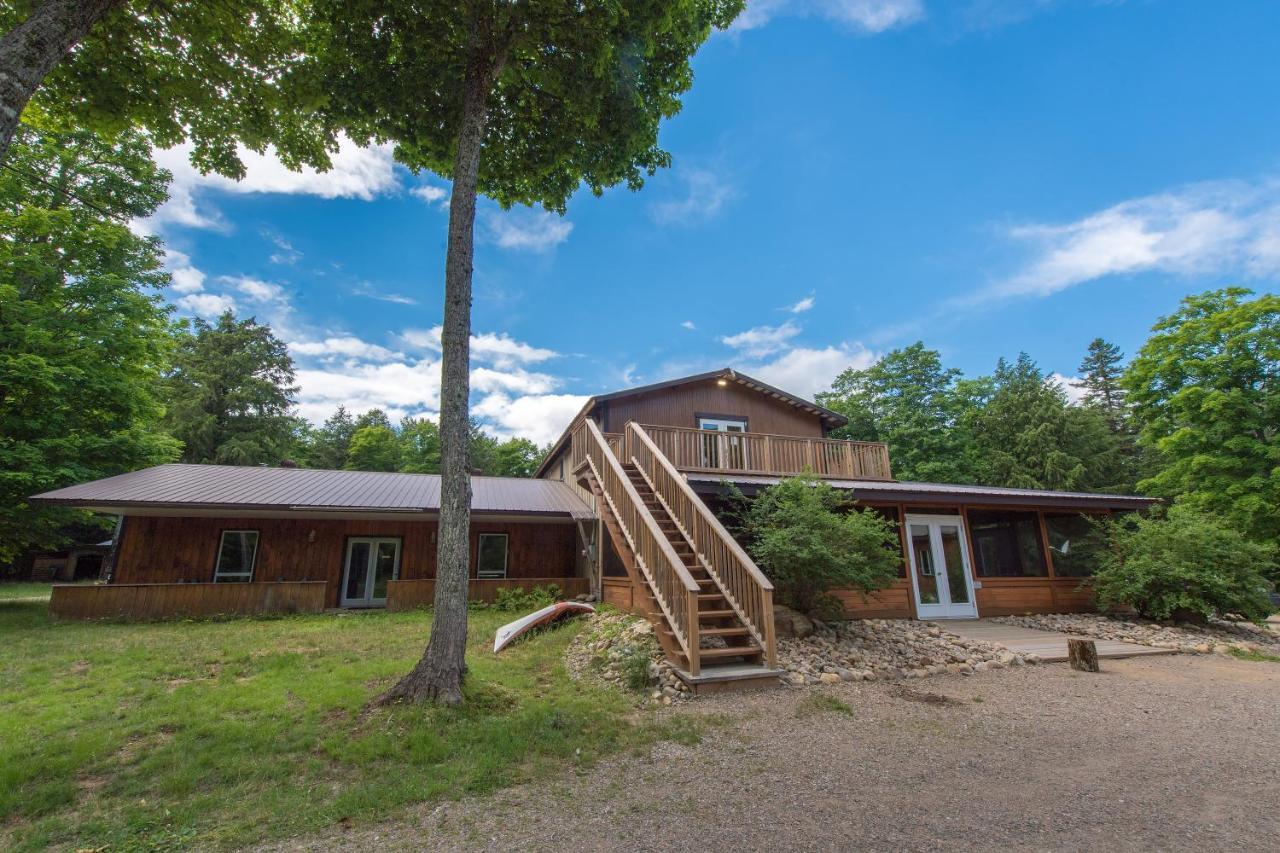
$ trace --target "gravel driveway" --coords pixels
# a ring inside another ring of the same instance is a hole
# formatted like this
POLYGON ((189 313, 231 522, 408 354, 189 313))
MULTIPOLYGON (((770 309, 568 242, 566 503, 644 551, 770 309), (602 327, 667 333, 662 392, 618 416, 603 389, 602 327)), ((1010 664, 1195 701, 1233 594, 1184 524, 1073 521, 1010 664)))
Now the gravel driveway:
POLYGON ((550 784, 512 789, 493 797, 438 805, 393 822, 290 845, 290 849, 692 850, 981 849, 1217 850, 1276 849, 1280 844, 1280 666, 1212 655, 1106 661, 1101 675, 1078 674, 1059 664, 1003 670, 969 678, 948 675, 900 683, 873 682, 706 697, 663 713, 725 717, 697 747, 663 744, 646 756, 622 758, 550 784), (814 695, 838 696, 854 713, 815 709, 814 695))

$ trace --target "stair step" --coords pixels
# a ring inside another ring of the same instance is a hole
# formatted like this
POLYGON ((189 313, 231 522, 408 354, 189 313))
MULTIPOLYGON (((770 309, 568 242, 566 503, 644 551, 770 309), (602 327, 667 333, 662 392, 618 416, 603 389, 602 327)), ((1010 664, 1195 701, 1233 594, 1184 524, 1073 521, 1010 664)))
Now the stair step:
POLYGON ((705 618, 709 619, 722 618, 729 618, 737 615, 732 609, 718 609, 716 610, 699 610, 697 613, 699 619, 705 618))
POLYGON ((699 636, 717 636, 721 637, 742 636, 747 636, 749 633, 746 627, 739 625, 738 626, 718 628, 707 628, 699 627, 699 636))
POLYGON ((760 656, 761 650, 756 646, 745 646, 741 647, 732 647, 699 649, 699 659, 709 659, 733 657, 753 658, 760 656))

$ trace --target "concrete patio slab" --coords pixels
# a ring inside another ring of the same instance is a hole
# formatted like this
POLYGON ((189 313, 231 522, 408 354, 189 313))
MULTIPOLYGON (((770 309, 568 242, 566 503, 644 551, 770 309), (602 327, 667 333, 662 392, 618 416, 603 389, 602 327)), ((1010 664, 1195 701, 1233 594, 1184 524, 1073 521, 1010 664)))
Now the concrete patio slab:
POLYGON ((935 620, 945 625, 947 630, 966 639, 979 640, 1001 645, 1018 654, 1034 654, 1047 662, 1067 661, 1067 639, 1092 639, 1096 644, 1099 658, 1124 658, 1151 655, 1173 654, 1176 650, 1151 647, 1127 642, 1096 639, 1083 636, 1039 630, 1001 623, 985 619, 971 620, 935 620))

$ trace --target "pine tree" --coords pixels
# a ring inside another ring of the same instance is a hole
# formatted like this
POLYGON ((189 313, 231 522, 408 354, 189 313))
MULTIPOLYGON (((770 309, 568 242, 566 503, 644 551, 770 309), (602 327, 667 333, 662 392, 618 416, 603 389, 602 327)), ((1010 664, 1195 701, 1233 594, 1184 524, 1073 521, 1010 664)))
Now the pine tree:
POLYGON ((1096 337, 1088 346, 1087 354, 1078 368, 1085 391, 1085 401, 1102 409, 1113 432, 1122 433, 1126 431, 1125 422, 1126 410, 1124 389, 1120 385, 1124 355, 1116 345, 1096 337))

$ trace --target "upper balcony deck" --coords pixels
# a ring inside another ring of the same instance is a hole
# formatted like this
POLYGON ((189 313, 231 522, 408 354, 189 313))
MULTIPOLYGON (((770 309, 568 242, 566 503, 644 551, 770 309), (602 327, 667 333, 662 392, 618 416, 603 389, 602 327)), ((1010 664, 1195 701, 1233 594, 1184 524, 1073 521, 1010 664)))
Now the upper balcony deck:
MULTIPOLYGON (((642 425, 644 430, 678 470, 688 471, 780 476, 789 476, 808 473, 821 478, 892 481, 888 448, 884 443, 789 436, 749 432, 725 432, 666 426, 642 425)), ((605 434, 611 448, 621 458, 625 438, 622 433, 605 434)))

